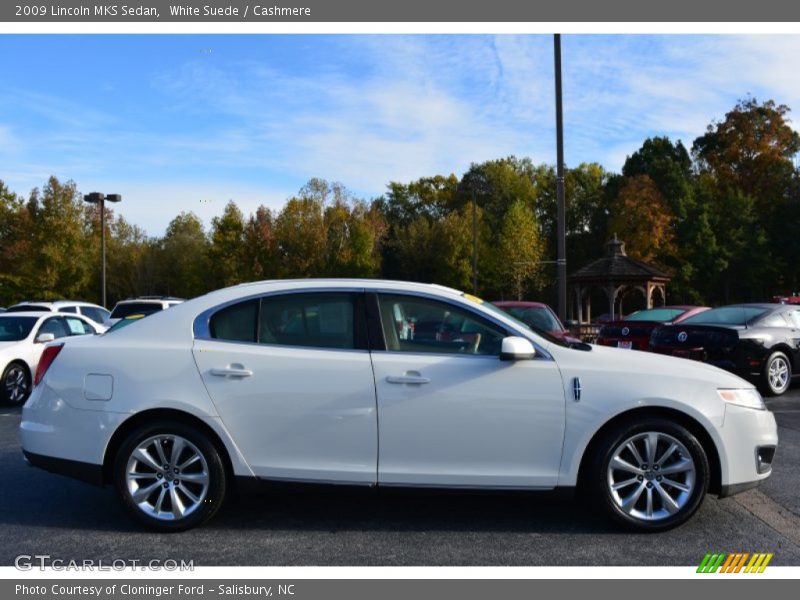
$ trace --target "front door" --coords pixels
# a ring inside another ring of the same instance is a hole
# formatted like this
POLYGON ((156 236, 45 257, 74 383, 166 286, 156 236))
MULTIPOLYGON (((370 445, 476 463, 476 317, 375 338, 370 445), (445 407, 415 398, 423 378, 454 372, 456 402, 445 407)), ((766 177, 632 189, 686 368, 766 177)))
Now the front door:
POLYGON ((378 401, 379 435, 378 483, 388 485, 422 485, 456 487, 551 488, 557 484, 565 426, 565 398, 560 374, 555 362, 544 356, 532 360, 506 361, 499 360, 501 340, 508 332, 475 312, 443 301, 410 295, 378 294, 380 317, 387 350, 372 352, 378 401))

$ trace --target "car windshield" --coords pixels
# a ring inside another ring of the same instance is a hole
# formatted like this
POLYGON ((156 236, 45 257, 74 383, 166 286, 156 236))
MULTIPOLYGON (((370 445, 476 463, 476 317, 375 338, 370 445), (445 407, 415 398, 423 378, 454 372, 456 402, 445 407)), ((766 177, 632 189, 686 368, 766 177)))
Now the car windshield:
POLYGON ((132 303, 119 304, 114 308, 110 316, 111 319, 121 319, 134 314, 150 314, 162 310, 161 303, 145 302, 130 302, 132 303))
POLYGON ((504 310, 533 329, 549 332, 554 331, 563 331, 561 324, 550 310, 545 307, 509 307, 504 310))
POLYGON ((24 317, 2 316, 0 319, 0 342, 9 342, 20 341, 26 338, 29 334, 38 320, 36 317, 24 317))
POLYGON ((626 321, 642 321, 667 322, 672 321, 686 311, 682 309, 655 308, 653 309, 645 309, 632 314, 625 318, 626 321))
POLYGON ((140 320, 146 316, 145 314, 138 313, 136 314, 130 315, 118 321, 108 329, 105 333, 106 334, 113 332, 126 327, 140 320))
POLYGON ((770 311, 762 307, 742 306, 729 306, 712 309, 686 319, 680 324, 731 325, 736 325, 743 326, 757 319, 770 311))

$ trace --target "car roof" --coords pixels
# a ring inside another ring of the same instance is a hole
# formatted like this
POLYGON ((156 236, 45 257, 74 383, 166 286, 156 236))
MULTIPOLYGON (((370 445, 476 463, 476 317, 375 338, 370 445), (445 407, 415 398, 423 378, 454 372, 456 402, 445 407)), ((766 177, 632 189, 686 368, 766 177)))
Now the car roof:
POLYGON ((131 298, 123 300, 118 301, 117 304, 145 303, 160 304, 167 302, 181 302, 185 301, 181 298, 169 297, 158 298, 154 297, 141 297, 137 298, 131 298))
POLYGON ((22 301, 13 305, 14 307, 19 306, 33 305, 54 307, 63 306, 88 306, 104 308, 96 304, 84 301, 59 300, 51 301, 53 300, 47 301, 25 300, 27 301, 22 301))
POLYGON ((459 290, 438 284, 430 283, 422 283, 383 279, 351 278, 304 278, 300 279, 280 279, 249 282, 211 292, 208 295, 254 287, 273 288, 277 290, 287 289, 320 288, 351 288, 355 287, 369 289, 395 289, 399 291, 412 289, 416 291, 438 291, 460 296, 464 293, 459 290))
POLYGON ((774 310, 775 309, 786 308, 790 306, 785 304, 775 303, 742 303, 738 304, 734 304, 717 307, 717 309, 726 308, 751 308, 770 309, 774 310))
POLYGON ((0 313, 0 318, 30 317, 40 319, 56 316, 64 316, 60 314, 50 314, 55 312, 53 311, 19 311, 15 312, 8 312, 0 313))

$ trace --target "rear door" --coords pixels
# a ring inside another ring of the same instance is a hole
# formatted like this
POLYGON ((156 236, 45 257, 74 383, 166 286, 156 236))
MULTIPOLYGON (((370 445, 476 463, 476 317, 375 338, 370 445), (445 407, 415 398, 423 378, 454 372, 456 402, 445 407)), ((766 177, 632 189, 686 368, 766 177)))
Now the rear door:
POLYGON ((560 373, 555 362, 544 354, 533 360, 500 361, 501 341, 508 333, 504 328, 459 305, 431 298, 400 294, 378 294, 381 327, 386 341, 386 351, 372 351, 378 402, 380 459, 377 473, 380 485, 423 485, 453 487, 551 488, 557 485, 565 425, 565 397, 560 373))
POLYGON ((264 296, 223 307, 209 316, 207 335, 196 335, 194 354, 201 376, 225 426, 256 475, 264 478, 363 484, 375 484, 377 464, 377 418, 374 379, 366 338, 363 292, 312 292, 264 296))

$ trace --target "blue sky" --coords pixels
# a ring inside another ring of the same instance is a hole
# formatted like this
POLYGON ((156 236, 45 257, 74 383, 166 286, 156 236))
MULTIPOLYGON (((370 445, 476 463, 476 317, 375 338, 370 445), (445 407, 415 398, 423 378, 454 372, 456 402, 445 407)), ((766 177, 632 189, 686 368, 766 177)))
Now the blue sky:
MULTIPOLYGON (((231 198, 248 214, 261 203, 277 209, 312 176, 340 181, 361 198, 380 196, 389 181, 407 181, 434 174, 464 173, 471 163, 514 154, 553 164, 555 153, 552 35, 250 35, 0 35, 0 178, 14 191, 24 195, 52 175, 76 181, 80 190, 123 194, 119 212, 154 236, 162 234, 169 220, 181 211, 195 211, 207 225, 231 198)), ((800 36, 572 35, 563 37, 565 157, 568 166, 594 160, 615 171, 648 135, 666 135, 690 145, 712 120, 721 118, 741 97, 773 98, 800 111, 800 80, 797 76, 800 36)))

